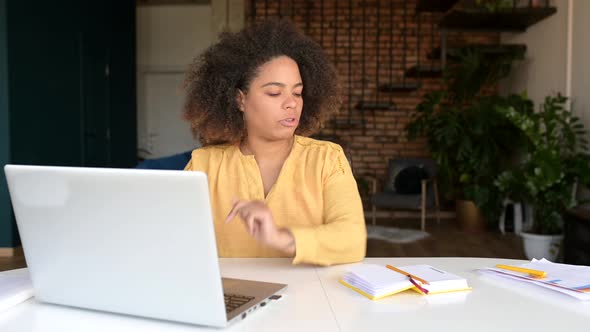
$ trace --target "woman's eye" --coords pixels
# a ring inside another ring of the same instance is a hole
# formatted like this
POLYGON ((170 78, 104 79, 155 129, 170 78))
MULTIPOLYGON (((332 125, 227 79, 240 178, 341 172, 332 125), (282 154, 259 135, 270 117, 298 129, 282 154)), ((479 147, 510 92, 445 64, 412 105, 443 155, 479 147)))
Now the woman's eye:
POLYGON ((294 93, 293 95, 298 98, 302 96, 302 94, 300 93, 294 93))
POLYGON ((272 97, 276 97, 280 95, 280 93, 268 93, 266 94, 272 97))

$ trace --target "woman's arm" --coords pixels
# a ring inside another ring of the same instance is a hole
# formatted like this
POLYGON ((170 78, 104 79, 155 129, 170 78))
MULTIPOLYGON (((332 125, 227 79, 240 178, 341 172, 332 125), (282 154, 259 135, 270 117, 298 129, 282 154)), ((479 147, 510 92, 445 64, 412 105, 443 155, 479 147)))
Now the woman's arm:
POLYGON ((355 179, 342 149, 340 148, 333 159, 327 160, 329 172, 323 188, 324 224, 315 227, 293 226, 287 227, 295 239, 295 257, 292 264, 306 263, 326 265, 355 262, 362 260, 365 256, 366 250, 366 228, 362 204, 355 179))

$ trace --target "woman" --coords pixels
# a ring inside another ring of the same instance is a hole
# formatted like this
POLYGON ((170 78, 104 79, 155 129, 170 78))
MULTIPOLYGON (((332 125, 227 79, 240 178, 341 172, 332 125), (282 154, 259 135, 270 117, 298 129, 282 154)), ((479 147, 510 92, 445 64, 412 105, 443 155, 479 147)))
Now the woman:
POLYGON ((366 230, 361 201, 350 167, 341 147, 335 144, 303 137, 319 128, 323 120, 339 108, 337 77, 320 46, 285 21, 269 21, 234 34, 226 33, 192 64, 185 82, 187 93, 185 116, 204 146, 194 151, 185 170, 206 172, 208 177, 218 250, 221 257, 293 257, 293 263, 307 263, 321 265, 354 262, 364 259, 366 244, 366 230), (238 216, 241 222, 233 221, 238 216))

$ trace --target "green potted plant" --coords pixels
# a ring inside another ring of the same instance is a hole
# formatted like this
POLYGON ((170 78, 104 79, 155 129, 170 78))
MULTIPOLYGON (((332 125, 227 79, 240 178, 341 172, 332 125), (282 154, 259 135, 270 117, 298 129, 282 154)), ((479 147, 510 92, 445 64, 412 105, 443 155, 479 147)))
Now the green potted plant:
POLYGON ((522 233, 524 241, 525 252, 529 258, 546 258, 552 260, 556 260, 563 235, 563 224, 562 217, 565 211, 577 205, 575 190, 577 184, 590 184, 590 158, 588 151, 587 133, 582 123, 565 106, 568 98, 559 95, 547 97, 540 111, 535 113, 522 113, 510 106, 499 106, 497 110, 521 130, 527 137, 527 152, 521 163, 513 169, 505 171, 498 176, 495 182, 500 191, 514 200, 524 201, 532 207, 532 222, 529 229, 522 233))
POLYGON ((530 113, 534 110, 532 102, 523 95, 500 96, 493 93, 495 84, 509 73, 513 61, 523 57, 523 52, 517 52, 500 57, 488 57, 474 49, 465 49, 462 53, 456 54, 457 63, 445 69, 445 84, 449 89, 427 94, 418 106, 407 128, 409 138, 426 137, 430 152, 438 164, 441 187, 456 201, 458 219, 463 228, 470 230, 485 228, 484 220, 495 226, 502 208, 502 197, 499 190, 494 185, 494 181, 499 171, 514 153, 522 134, 513 124, 497 111, 497 107, 511 107, 519 112, 530 113), (472 211, 477 207, 479 212, 472 211))

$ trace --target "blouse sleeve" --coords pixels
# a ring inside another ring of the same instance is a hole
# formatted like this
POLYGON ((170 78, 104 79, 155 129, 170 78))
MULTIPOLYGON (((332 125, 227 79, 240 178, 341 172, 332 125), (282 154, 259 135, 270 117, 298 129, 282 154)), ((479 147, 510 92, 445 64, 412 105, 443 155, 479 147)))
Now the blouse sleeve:
POLYGON ((357 185, 343 150, 340 147, 333 157, 328 159, 326 167, 328 171, 323 188, 324 210, 324 221, 322 225, 310 227, 300 227, 294 226, 289 228, 295 239, 296 245, 296 254, 292 264, 307 263, 322 265, 326 265, 356 262, 362 260, 365 256, 367 239, 365 221, 362 204, 357 185))

